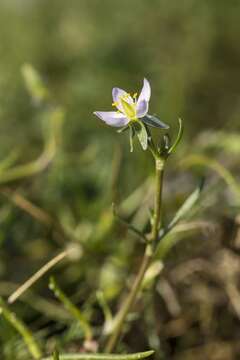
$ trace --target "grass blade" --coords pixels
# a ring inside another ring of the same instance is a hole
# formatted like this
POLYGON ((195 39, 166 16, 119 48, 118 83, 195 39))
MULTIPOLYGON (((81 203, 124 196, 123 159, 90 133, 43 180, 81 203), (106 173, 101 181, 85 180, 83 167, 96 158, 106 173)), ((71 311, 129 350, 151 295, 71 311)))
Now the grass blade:
POLYGON ((52 278, 51 276, 49 284, 49 288, 53 291, 56 297, 62 302, 65 307, 72 315, 76 320, 78 320, 85 334, 86 339, 90 340, 92 337, 92 333, 91 328, 87 321, 85 317, 81 312, 72 302, 63 291, 62 291, 53 276, 52 278))
MULTIPOLYGON (((138 360, 146 358, 152 355, 154 352, 153 350, 149 350, 149 351, 131 354, 124 354, 126 355, 118 354, 82 354, 84 353, 78 354, 60 354, 59 356, 59 360, 138 360)), ((43 359, 41 360, 52 360, 52 357, 47 357, 43 359)))
POLYGON ((165 229, 161 229, 159 233, 159 242, 157 247, 155 251, 155 256, 156 254, 157 258, 161 258, 160 254, 165 252, 162 250, 167 246, 168 248, 174 246, 174 241, 172 246, 170 246, 170 242, 167 244, 168 241, 170 241, 167 236, 170 231, 182 220, 188 215, 190 211, 197 202, 199 200, 203 187, 204 183, 204 179, 202 179, 199 186, 191 193, 176 213, 173 219, 172 220, 165 229), (164 242, 163 240, 164 237, 164 242))
POLYGON ((23 322, 23 321, 18 318, 5 304, 1 297, 0 300, 0 316, 2 313, 2 315, 15 329, 21 336, 27 347, 33 359, 40 359, 42 355, 42 353, 31 332, 23 322))

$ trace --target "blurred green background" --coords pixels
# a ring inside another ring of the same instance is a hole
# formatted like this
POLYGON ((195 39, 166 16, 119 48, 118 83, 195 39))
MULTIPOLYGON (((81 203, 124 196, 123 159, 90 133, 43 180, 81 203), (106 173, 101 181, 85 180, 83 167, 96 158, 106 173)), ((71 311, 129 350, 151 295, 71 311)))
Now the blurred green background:
MULTIPOLYGON (((128 137, 105 125, 92 114, 96 110, 111 110, 111 89, 116 85, 131 92, 140 91, 144 76, 150 81, 152 88, 150 110, 170 126, 170 137, 176 136, 179 116, 183 119, 185 129, 183 141, 176 155, 170 160, 166 175, 164 217, 165 224, 197 183, 199 175, 207 176, 206 195, 194 216, 207 223, 208 227, 183 236, 191 240, 176 248, 166 262, 162 283, 167 282, 180 304, 177 312, 169 310, 163 290, 145 295, 137 310, 148 308, 133 320, 118 351, 139 351, 153 346, 157 351, 157 359, 236 359, 240 352, 237 342, 240 329, 238 307, 240 303, 235 275, 239 273, 239 187, 240 121, 239 63, 240 59, 239 32, 240 1, 234 0, 185 0, 181 1, 149 0, 114 1, 110 0, 0 0, 0 169, 21 164, 37 159, 42 150, 43 142, 48 133, 48 117, 44 118, 41 107, 32 100, 26 88, 21 72, 23 64, 30 63, 41 75, 51 95, 51 103, 61 105, 65 113, 61 140, 54 158, 50 165, 37 175, 16 181, 6 181, 0 186, 0 295, 7 297, 20 284, 65 246, 74 246, 76 257, 57 266, 54 272, 62 287, 77 305, 84 308, 90 319, 97 340, 103 323, 103 312, 94 294, 101 288, 114 311, 126 286, 126 276, 135 272, 143 249, 142 245, 121 226, 113 221, 111 206, 112 200, 122 205, 123 214, 140 228, 147 229, 148 209, 152 207, 151 197, 153 166, 149 153, 143 153, 136 142, 134 154, 129 153, 128 137), (222 256, 230 265, 236 260, 236 267, 230 271, 235 291, 235 296, 226 286, 225 275, 200 275, 198 279, 190 277, 186 283, 175 284, 171 274, 176 267, 198 259, 223 266, 218 273, 226 273, 222 256), (53 226, 40 221, 27 209, 21 208, 23 198, 37 206, 64 230, 64 236, 56 236, 53 226), (187 167, 182 160, 194 154, 205 158, 190 159, 187 167), (14 194, 20 194, 21 203, 14 202, 14 194), (210 225, 216 230, 208 232, 210 225), (220 259, 212 259, 218 253, 220 259)), ((32 289, 33 293, 13 305, 13 310, 26 321, 48 352, 57 344, 62 349, 81 349, 82 333, 70 316, 60 317, 52 310, 61 307, 48 289, 48 276, 44 276, 32 289)), ((26 350, 20 338, 7 322, 0 318, 0 359, 27 359, 26 350)), ((153 136, 160 137, 156 130, 153 136)))

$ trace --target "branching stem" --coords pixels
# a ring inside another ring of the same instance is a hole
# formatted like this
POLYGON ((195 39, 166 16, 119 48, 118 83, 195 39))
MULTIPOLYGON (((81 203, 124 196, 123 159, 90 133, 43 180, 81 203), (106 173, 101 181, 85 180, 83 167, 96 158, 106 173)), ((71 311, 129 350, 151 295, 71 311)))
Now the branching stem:
POLYGON ((144 279, 145 274, 151 263, 152 258, 153 254, 153 246, 156 244, 161 223, 161 214, 162 192, 163 175, 164 165, 164 160, 155 152, 155 147, 151 147, 151 151, 154 157, 155 161, 156 183, 155 200, 154 211, 152 221, 152 229, 150 237, 150 242, 146 246, 144 255, 137 274, 134 281, 129 293, 125 301, 121 307, 114 320, 112 333, 108 341, 104 350, 109 353, 113 351, 119 339, 125 321, 128 314, 135 302, 138 294, 141 289, 142 283, 144 279))

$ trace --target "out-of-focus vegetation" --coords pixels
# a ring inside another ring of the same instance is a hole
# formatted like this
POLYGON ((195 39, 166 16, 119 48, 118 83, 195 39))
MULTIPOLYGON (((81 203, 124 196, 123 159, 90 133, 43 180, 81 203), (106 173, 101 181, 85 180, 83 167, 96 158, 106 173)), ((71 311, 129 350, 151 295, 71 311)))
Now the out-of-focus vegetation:
MULTIPOLYGON (((6 307, 23 320, 46 354, 51 354, 56 347, 61 351, 97 350, 104 321, 106 334, 111 323, 111 311, 115 312, 123 298, 142 255, 143 246, 137 237, 128 232, 125 226, 114 220, 111 207, 113 201, 118 204, 122 215, 141 229, 148 228, 148 209, 152 207, 153 183, 153 160, 136 145, 134 153, 130 154, 127 136, 118 134, 92 115, 93 111, 111 109, 111 87, 117 86, 134 91, 141 88, 143 77, 148 77, 152 86, 151 111, 171 126, 170 135, 176 136, 178 116, 184 120, 185 133, 180 148, 167 165, 164 187, 164 224, 168 222, 202 176, 206 177, 204 194, 187 221, 180 223, 169 239, 177 244, 169 255, 166 250, 165 265, 156 262, 146 278, 143 293, 129 318, 118 352, 138 352, 153 347, 157 359, 195 360, 208 359, 237 359, 240 353, 238 334, 240 330, 240 257, 239 207, 240 203, 239 166, 240 138, 239 63, 240 59, 239 34, 240 1, 209 1, 123 0, 119 2, 111 0, 51 0, 1 0, 0 8, 0 295, 6 300, 16 288, 63 249, 71 249, 70 254, 37 282, 13 304, 6 307), (22 73, 26 73, 26 63, 32 64, 43 77, 48 91, 44 105, 30 94, 22 73), (48 287, 49 275, 54 275, 63 297, 56 296, 48 287), (28 176, 11 175, 11 170, 30 164, 28 176), (62 129, 55 128, 56 117, 62 119, 62 129)), ((6 318, 0 315, 0 359, 30 359, 25 341, 6 318)))

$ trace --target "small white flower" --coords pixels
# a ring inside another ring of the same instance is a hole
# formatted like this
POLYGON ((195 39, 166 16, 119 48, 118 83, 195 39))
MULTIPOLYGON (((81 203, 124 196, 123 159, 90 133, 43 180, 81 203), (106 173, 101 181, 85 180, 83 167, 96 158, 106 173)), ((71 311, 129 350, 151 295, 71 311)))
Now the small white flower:
POLYGON ((128 93, 120 88, 114 87, 112 91, 113 103, 112 105, 117 108, 117 111, 97 111, 93 113, 107 124, 111 126, 117 127, 121 127, 125 126, 132 121, 136 121, 146 115, 148 111, 150 97, 151 95, 151 88, 148 80, 144 78, 142 90, 138 98, 136 93, 132 96, 128 93))

